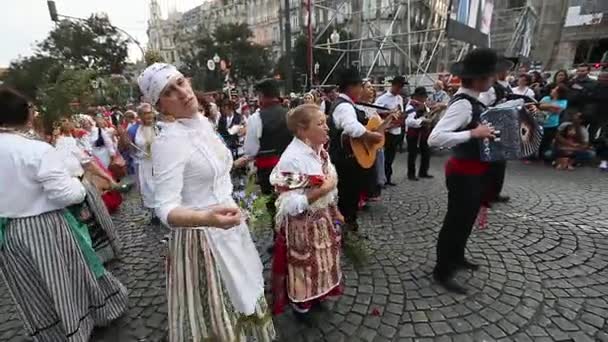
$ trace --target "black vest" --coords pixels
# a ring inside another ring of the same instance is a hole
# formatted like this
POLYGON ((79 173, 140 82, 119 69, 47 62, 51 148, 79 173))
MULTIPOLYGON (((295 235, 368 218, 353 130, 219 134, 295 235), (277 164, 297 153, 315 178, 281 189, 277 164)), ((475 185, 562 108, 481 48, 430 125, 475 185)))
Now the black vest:
POLYGON ((260 138, 260 145, 257 157, 270 156, 280 156, 292 140, 292 134, 288 129, 286 123, 287 109, 277 103, 267 108, 260 110, 260 117, 262 124, 262 134, 260 138))
POLYGON ((498 82, 495 82, 492 86, 495 92, 496 99, 495 99, 494 103, 490 104, 490 107, 496 106, 498 104, 502 102, 506 99, 508 94, 512 94, 512 91, 510 87, 506 87, 502 85, 498 82))
MULTIPOLYGON (((475 98, 462 93, 457 93, 448 104, 450 105, 459 100, 465 100, 470 102, 472 106, 471 121, 467 126, 457 131, 469 130, 478 126, 480 122, 480 116, 487 108, 484 104, 475 98)), ((480 144, 478 139, 471 139, 468 141, 457 145, 452 148, 452 153, 455 158, 466 160, 480 160, 480 144)))
POLYGON ((334 162, 341 159, 351 158, 353 157, 349 142, 343 139, 347 138, 342 136, 343 130, 337 128, 334 121, 333 114, 338 105, 343 103, 347 103, 353 107, 356 113, 357 121, 363 125, 367 125, 368 121, 365 111, 359 109, 353 104, 347 100, 339 96, 334 102, 333 100, 329 114, 328 120, 329 136, 330 141, 328 150, 330 157, 334 162))

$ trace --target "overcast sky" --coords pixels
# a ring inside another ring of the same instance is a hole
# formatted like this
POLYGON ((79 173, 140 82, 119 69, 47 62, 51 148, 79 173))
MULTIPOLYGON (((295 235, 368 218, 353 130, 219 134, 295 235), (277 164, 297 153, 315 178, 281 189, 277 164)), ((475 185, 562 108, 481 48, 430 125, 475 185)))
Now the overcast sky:
MULTIPOLYGON (((53 26, 48 12, 46 0, 0 0, 4 7, 0 12, 0 66, 8 66, 10 61, 19 57, 31 55, 36 41, 40 41, 44 39, 53 26)), ((107 13, 111 23, 123 29, 139 40, 144 47, 147 41, 146 30, 146 23, 149 16, 149 0, 56 0, 56 4, 59 14, 77 17, 88 17, 91 13, 102 12, 107 13)), ((157 0, 161 6, 161 10, 164 16, 172 9, 183 11, 201 4, 205 0, 157 0)), ((141 54, 135 45, 131 45, 129 51, 131 60, 139 59, 141 54)))

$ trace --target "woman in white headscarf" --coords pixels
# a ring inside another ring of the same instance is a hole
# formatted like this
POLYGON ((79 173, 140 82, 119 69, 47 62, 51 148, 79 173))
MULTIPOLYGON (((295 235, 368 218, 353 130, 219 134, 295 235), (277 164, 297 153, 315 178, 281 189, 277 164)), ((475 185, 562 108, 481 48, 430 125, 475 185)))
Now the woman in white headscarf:
POLYGON ((245 342, 249 336, 259 341, 272 341, 275 337, 275 332, 265 299, 261 260, 239 209, 232 198, 232 185, 230 175, 232 164, 232 155, 216 133, 211 123, 198 112, 198 103, 190 84, 174 66, 155 62, 140 75, 138 82, 146 101, 156 106, 161 113, 171 113, 177 121, 163 129, 152 145, 156 211, 160 220, 172 229, 167 260, 167 278, 169 329, 169 341, 226 341, 245 342))

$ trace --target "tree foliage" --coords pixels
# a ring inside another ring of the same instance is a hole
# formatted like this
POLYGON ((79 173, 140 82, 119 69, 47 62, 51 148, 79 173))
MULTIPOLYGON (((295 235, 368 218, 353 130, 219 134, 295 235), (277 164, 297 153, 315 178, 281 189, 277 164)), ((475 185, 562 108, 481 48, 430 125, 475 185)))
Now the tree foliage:
POLYGON ((269 75, 272 70, 268 53, 264 47, 251 41, 253 33, 245 23, 238 24, 225 24, 218 26, 210 36, 203 31, 199 32, 199 37, 190 48, 191 52, 185 51, 180 52, 185 56, 184 72, 193 78, 194 84, 208 90, 217 89, 222 85, 223 77, 217 70, 209 71, 207 67, 207 61, 213 58, 216 54, 227 63, 230 69, 230 75, 233 81, 242 79, 247 80, 255 80, 269 75))
POLYGON ((37 54, 36 55, 15 60, 10 63, 8 70, 3 79, 4 84, 9 85, 18 90, 33 100, 36 98, 39 87, 43 85, 46 80, 55 78, 62 68, 61 64, 54 58, 37 54))
POLYGON ((160 63, 165 62, 164 58, 162 56, 159 51, 150 49, 145 52, 144 59, 146 66, 148 66, 155 63, 160 63))
POLYGON ((84 21, 61 21, 59 24, 39 46, 40 51, 44 54, 54 57, 75 68, 90 69, 109 74, 120 73, 124 70, 128 53, 128 42, 110 22, 106 15, 93 15, 84 21))

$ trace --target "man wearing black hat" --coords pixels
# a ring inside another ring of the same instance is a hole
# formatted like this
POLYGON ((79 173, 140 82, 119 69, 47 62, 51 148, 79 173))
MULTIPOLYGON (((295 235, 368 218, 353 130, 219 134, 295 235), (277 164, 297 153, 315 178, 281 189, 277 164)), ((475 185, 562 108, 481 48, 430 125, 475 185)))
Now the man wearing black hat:
MULTIPOLYGON (((506 101, 508 95, 513 93, 509 84, 506 80, 508 73, 515 64, 508 59, 504 58, 498 63, 496 76, 496 80, 490 89, 486 92, 480 94, 480 101, 490 108, 506 101)), ((503 188, 506 170, 506 161, 496 161, 491 163, 488 176, 488 180, 490 188, 488 191, 488 196, 487 200, 490 202, 505 202, 509 201, 509 197, 501 194, 503 188)))
MULTIPOLYGON (((387 130, 385 134, 384 154, 385 158, 385 165, 386 185, 392 186, 396 185, 392 180, 392 173, 393 175, 392 165, 396 155, 399 143, 402 138, 402 132, 403 116, 401 116, 399 120, 394 120, 391 125, 387 130)), ((407 82, 403 76, 397 76, 392 79, 390 90, 382 95, 375 101, 375 105, 381 106, 392 110, 396 110, 402 113, 404 109, 403 100, 401 96, 401 92, 404 86, 407 82)))
MULTIPOLYGON (((286 125, 286 119, 287 109, 281 106, 280 95, 278 85, 276 81, 272 79, 267 79, 260 82, 254 87, 257 94, 260 110, 252 115, 247 122, 246 134, 243 149, 247 160, 255 160, 255 165, 257 169, 257 181, 264 195, 273 195, 273 188, 270 183, 269 178, 271 171, 278 162, 279 158, 282 153, 292 140, 292 136, 286 125)), ((276 210, 274 203, 274 198, 267 202, 267 208, 273 218, 276 210)), ((242 161, 236 164, 243 164, 242 161)))
POLYGON ((480 139, 494 138, 494 131, 492 127, 481 123, 480 116, 487 106, 478 100, 480 93, 487 91, 491 86, 501 60, 493 50, 484 48, 472 50, 462 60, 452 66, 451 73, 461 78, 461 86, 450 102, 445 114, 431 132, 428 142, 430 146, 452 148, 452 157, 446 162, 446 183, 448 191, 448 208, 438 237, 436 265, 433 272, 433 278, 448 290, 463 294, 468 291, 454 280, 454 273, 461 269, 477 270, 479 266, 466 260, 465 255, 466 244, 479 211, 484 191, 484 181, 490 165, 480 160, 480 139))
POLYGON ((424 116, 429 112, 425 102, 429 96, 425 87, 417 87, 414 92, 406 108, 406 125, 407 129, 406 134, 408 153, 408 179, 417 181, 416 172, 416 162, 417 156, 419 153, 421 158, 418 176, 421 178, 434 178, 428 172, 430 164, 430 151, 427 141, 430 131, 430 120, 424 116))
POLYGON ((339 95, 332 103, 329 113, 328 121, 330 142, 329 153, 338 175, 338 207, 345 219, 346 229, 358 231, 357 215, 359 195, 366 185, 366 170, 361 167, 354 157, 350 145, 350 138, 360 138, 376 144, 382 140, 382 133, 370 131, 366 129, 367 120, 365 112, 356 108, 355 103, 363 90, 361 77, 356 69, 348 69, 341 72, 338 79, 339 95))

